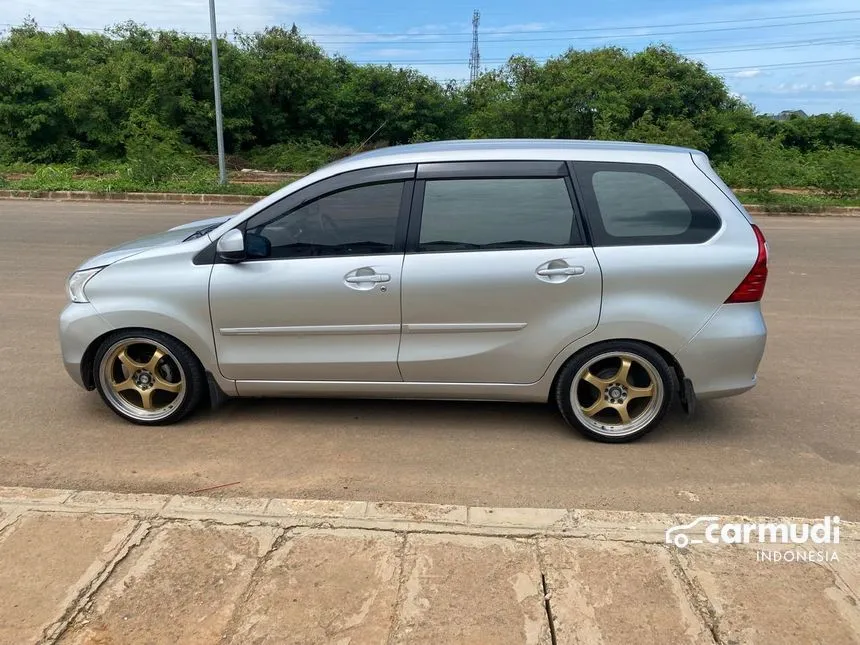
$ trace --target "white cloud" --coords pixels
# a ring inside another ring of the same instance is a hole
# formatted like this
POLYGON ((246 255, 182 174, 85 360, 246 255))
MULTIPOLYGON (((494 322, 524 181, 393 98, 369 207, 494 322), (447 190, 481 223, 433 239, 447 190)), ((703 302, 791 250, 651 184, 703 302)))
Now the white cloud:
POLYGON ((546 30, 548 26, 544 23, 536 22, 529 22, 531 23, 511 24, 499 27, 481 27, 480 29, 481 33, 496 34, 516 33, 525 32, 540 32, 546 30))
POLYGON ((860 75, 858 75, 850 78, 845 81, 844 85, 851 87, 860 87, 860 75))
MULTIPOLYGON (((19 24, 27 17, 32 17, 43 27, 53 27, 64 24, 71 27, 97 29, 130 20, 155 28, 192 32, 207 33, 209 29, 208 3, 201 0, 154 0, 143 3, 133 3, 126 0, 67 0, 61 3, 54 0, 0 0, 0 14, 4 23, 19 24)), ((237 29, 241 31, 253 31, 272 25, 293 23, 323 10, 328 0, 218 0, 216 4, 218 29, 222 34, 237 29)))
POLYGON ((747 70, 739 71, 732 75, 736 78, 746 79, 747 78, 754 78, 762 74, 761 69, 749 69, 747 70))

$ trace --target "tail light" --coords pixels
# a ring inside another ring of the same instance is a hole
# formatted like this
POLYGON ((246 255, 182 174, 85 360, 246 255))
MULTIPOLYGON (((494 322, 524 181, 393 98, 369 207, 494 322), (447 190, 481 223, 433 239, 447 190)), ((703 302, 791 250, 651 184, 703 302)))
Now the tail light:
POLYGON ((757 240, 758 252, 755 263, 750 271, 726 301, 727 304, 757 302, 762 299, 768 274, 768 250, 766 241, 758 226, 752 225, 753 230, 757 240))

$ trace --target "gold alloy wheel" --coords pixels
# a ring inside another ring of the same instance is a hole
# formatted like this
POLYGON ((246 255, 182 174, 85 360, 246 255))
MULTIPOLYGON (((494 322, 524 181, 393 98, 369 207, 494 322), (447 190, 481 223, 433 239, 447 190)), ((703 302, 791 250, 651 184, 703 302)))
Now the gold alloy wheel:
POLYGON ((570 394, 572 409, 577 419, 591 431, 608 436, 616 437, 625 436, 639 431, 648 426, 659 413, 665 396, 663 383, 655 367, 646 359, 637 355, 620 351, 614 351, 597 356, 584 365, 575 376, 570 394))
POLYGON ((177 409, 186 396, 186 378, 181 365, 165 346, 148 338, 128 338, 117 342, 104 353, 99 369, 100 382, 104 395, 115 408, 139 420, 153 421, 165 418, 177 409))

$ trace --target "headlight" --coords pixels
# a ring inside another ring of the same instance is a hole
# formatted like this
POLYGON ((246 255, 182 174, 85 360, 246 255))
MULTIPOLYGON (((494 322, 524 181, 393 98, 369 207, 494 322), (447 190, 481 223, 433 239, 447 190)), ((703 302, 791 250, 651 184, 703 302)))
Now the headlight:
POLYGON ((89 302, 85 294, 84 289, 88 281, 105 267, 98 267, 96 268, 73 272, 67 282, 67 292, 71 301, 77 303, 85 303, 89 302))

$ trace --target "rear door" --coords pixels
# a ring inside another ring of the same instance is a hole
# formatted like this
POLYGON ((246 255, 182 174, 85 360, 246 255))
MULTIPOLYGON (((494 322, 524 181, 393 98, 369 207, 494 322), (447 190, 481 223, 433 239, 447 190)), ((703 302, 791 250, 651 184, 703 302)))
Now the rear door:
POLYGON ((601 301, 601 272, 592 248, 586 244, 566 165, 562 162, 471 162, 419 164, 402 275, 402 309, 403 331, 397 363, 406 382, 527 383, 537 382, 561 348, 594 330, 599 320, 601 301))

